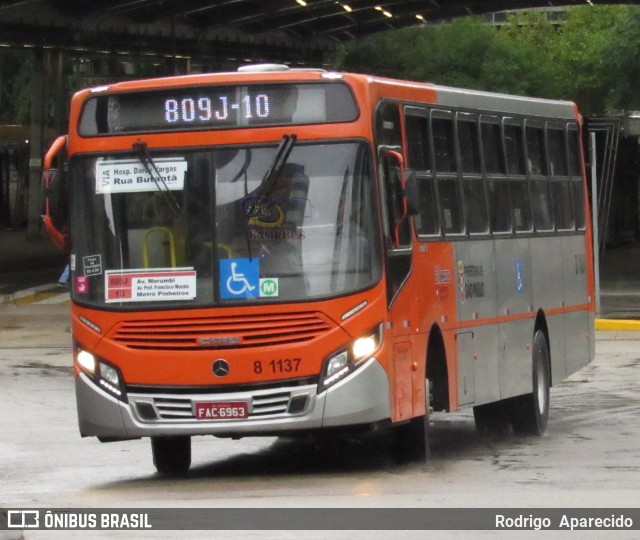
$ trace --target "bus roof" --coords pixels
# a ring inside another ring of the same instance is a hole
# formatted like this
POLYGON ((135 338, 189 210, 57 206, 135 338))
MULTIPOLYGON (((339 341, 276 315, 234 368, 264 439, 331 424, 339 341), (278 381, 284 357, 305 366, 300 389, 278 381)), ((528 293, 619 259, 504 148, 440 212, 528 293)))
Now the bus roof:
POLYGON ((111 85, 87 90, 93 94, 105 91, 120 92, 142 91, 160 88, 194 86, 210 84, 233 84, 255 82, 307 82, 325 80, 344 80, 355 86, 367 88, 367 92, 372 101, 376 102, 380 99, 394 99, 406 102, 428 103, 448 108, 477 110, 500 114, 514 114, 552 118, 580 120, 576 104, 570 101, 554 100, 451 87, 423 82, 415 82, 368 75, 327 71, 320 69, 286 69, 282 66, 276 66, 281 69, 253 70, 187 75, 115 83, 111 85))
POLYGON ((427 101, 445 108, 467 109, 485 111, 489 113, 508 114, 557 118, 562 119, 578 119, 579 115, 576 104, 571 101, 555 100, 468 89, 458 88, 435 84, 405 81, 379 77, 365 76, 356 77, 366 77, 371 85, 378 87, 377 93, 380 97, 397 98, 409 101, 427 101), (430 94, 433 99, 426 99, 430 94))

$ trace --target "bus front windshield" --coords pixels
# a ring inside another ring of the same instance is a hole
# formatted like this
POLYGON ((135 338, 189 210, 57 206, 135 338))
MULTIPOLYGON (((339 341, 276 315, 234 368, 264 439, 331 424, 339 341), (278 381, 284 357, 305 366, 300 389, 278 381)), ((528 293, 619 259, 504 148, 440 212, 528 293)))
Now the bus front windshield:
POLYGON ((360 142, 304 143, 286 138, 278 145, 149 151, 142 142, 135 151, 124 154, 77 156, 71 160, 71 253, 74 300, 82 304, 123 309, 162 309, 234 304, 304 301, 351 293, 371 286, 380 279, 381 265, 378 218, 369 146, 360 142))

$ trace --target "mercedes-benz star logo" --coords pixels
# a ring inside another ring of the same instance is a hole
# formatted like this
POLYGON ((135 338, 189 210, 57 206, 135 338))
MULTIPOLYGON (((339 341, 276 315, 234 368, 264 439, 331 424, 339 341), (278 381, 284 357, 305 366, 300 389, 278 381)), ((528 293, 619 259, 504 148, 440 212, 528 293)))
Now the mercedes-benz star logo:
POLYGON ((229 365, 227 361, 223 359, 218 359, 213 363, 212 370, 214 374, 218 377, 222 377, 226 376, 229 372, 229 365))

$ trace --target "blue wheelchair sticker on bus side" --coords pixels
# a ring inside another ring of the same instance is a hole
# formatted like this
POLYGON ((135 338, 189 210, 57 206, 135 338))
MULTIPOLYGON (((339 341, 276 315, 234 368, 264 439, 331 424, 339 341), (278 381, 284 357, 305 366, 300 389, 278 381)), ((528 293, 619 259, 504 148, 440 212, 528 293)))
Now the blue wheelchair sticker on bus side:
POLYGON ((220 275, 220 295, 222 299, 254 298, 260 296, 259 286, 260 282, 259 273, 259 262, 258 258, 250 259, 246 258, 240 259, 220 259, 219 263, 220 275))
POLYGON ((521 294, 524 290, 523 273, 523 267, 522 260, 518 259, 515 261, 516 267, 516 284, 517 292, 521 294))

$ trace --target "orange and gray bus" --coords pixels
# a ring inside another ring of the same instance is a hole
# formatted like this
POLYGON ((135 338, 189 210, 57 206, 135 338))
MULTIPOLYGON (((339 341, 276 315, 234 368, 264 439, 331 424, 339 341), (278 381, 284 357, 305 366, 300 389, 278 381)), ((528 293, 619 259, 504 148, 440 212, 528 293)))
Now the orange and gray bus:
POLYGON ((333 429, 389 428, 406 452, 428 455, 429 412, 472 408, 478 430, 512 429, 518 433, 542 434, 549 414, 549 389, 593 359, 594 282, 579 111, 573 103, 520 97, 344 73, 263 66, 232 73, 204 74, 120 83, 81 91, 72 98, 68 135, 59 138, 46 155, 44 180, 47 197, 56 198, 63 183, 68 193, 68 218, 47 207, 44 225, 70 254, 75 386, 80 434, 112 442, 149 436, 156 468, 161 472, 186 471, 191 463, 191 437, 198 435, 225 437, 317 433, 333 429), (69 171, 62 182, 52 164, 65 149, 69 171))

